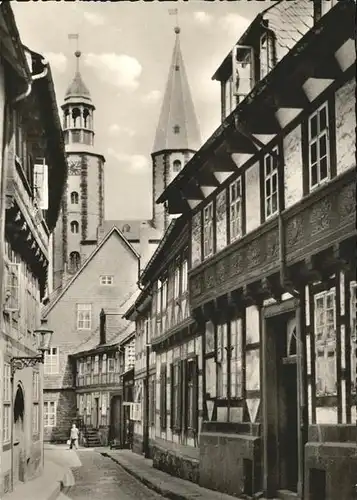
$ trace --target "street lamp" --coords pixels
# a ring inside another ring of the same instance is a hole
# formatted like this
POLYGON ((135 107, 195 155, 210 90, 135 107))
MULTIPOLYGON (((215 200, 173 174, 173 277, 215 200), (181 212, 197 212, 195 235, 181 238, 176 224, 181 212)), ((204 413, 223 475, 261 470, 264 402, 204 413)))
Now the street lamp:
POLYGON ((44 356, 45 352, 49 350, 53 333, 51 329, 47 328, 43 322, 38 330, 34 330, 34 334, 36 335, 38 355, 30 357, 12 357, 10 361, 11 369, 11 378, 13 379, 15 371, 23 369, 29 367, 33 367, 40 363, 44 363, 44 356))

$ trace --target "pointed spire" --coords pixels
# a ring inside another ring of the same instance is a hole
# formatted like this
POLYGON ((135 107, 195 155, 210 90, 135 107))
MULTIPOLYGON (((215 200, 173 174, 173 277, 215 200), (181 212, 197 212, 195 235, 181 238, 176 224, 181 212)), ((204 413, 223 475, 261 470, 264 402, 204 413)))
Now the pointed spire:
POLYGON ((71 34, 67 37, 72 40, 76 40, 76 44, 77 48, 74 54, 76 58, 76 71, 73 79, 66 92, 65 96, 65 100, 72 98, 77 98, 75 99, 82 98, 87 102, 88 100, 91 101, 90 93, 87 87, 83 81, 82 77, 80 73, 80 58, 82 54, 79 48, 79 34, 71 34))
POLYGON ((198 150, 201 145, 201 141, 198 123, 188 82, 185 68, 180 46, 180 28, 177 24, 174 30, 176 37, 175 44, 169 72, 167 84, 161 110, 155 139, 153 153, 164 150, 198 150))

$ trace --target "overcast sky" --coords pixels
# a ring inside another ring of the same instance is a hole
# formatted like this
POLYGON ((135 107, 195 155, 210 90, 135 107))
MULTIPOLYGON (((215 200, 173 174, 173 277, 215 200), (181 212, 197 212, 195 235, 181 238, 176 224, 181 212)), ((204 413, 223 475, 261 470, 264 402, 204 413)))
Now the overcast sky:
POLYGON ((58 105, 62 104, 65 91, 74 74, 75 64, 73 53, 75 49, 75 41, 68 41, 68 33, 79 33, 80 48, 83 54, 81 61, 81 74, 91 93, 95 107, 95 147, 97 152, 105 156, 106 219, 134 219, 151 217, 151 153, 175 38, 173 30, 175 17, 169 15, 168 9, 178 6, 181 31, 181 46, 203 142, 207 139, 219 125, 220 115, 220 84, 211 80, 212 75, 238 38, 258 12, 271 2, 242 0, 236 1, 218 1, 190 0, 174 2, 79 2, 11 2, 22 41, 32 49, 46 55, 51 64, 56 90, 58 105))

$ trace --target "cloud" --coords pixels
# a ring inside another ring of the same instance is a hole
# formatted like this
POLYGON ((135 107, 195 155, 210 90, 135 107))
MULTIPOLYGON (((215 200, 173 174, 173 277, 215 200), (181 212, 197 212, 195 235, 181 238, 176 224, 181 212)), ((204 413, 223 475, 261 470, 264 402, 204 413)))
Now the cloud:
POLYGON ((97 13, 86 11, 83 14, 85 20, 94 26, 100 26, 105 24, 105 20, 103 16, 97 13))
POLYGON ((158 102, 160 99, 162 94, 161 91, 157 90, 152 90, 142 97, 143 102, 147 103, 149 104, 158 102))
POLYGON ((51 69, 55 69, 57 71, 62 73, 66 70, 67 66, 67 57, 62 53, 46 52, 48 53, 44 53, 44 57, 49 61, 51 68, 51 69))
POLYGON ((203 25, 208 25, 210 24, 212 20, 212 16, 203 11, 198 11, 194 12, 194 20, 203 25))
POLYGON ((131 154, 119 153, 111 148, 108 148, 108 155, 112 156, 112 157, 128 171, 133 174, 138 173, 142 173, 147 172, 149 165, 148 159, 145 156, 137 154, 129 155, 131 154))
POLYGON ((249 20, 238 14, 232 13, 228 13, 220 19, 220 24, 223 29, 229 31, 233 33, 238 37, 245 31, 249 24, 249 20))
POLYGON ((88 53, 85 58, 85 64, 96 69, 97 73, 102 80, 113 84, 122 89, 131 90, 135 90, 139 85, 138 79, 140 76, 142 71, 142 67, 138 60, 130 56, 124 54, 108 53, 96 54, 92 53, 88 53))
POLYGON ((135 135, 135 131, 129 128, 124 126, 120 126, 119 124, 115 123, 109 126, 109 132, 111 135, 115 135, 126 134, 131 137, 132 137, 135 135))

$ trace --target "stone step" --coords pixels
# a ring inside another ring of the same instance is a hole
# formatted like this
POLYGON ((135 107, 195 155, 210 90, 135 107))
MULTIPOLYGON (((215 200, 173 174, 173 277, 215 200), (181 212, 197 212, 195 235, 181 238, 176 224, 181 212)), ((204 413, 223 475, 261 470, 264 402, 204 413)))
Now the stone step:
POLYGON ((277 493, 277 497, 282 500, 296 500, 298 497, 297 493, 289 490, 279 490, 277 493))

